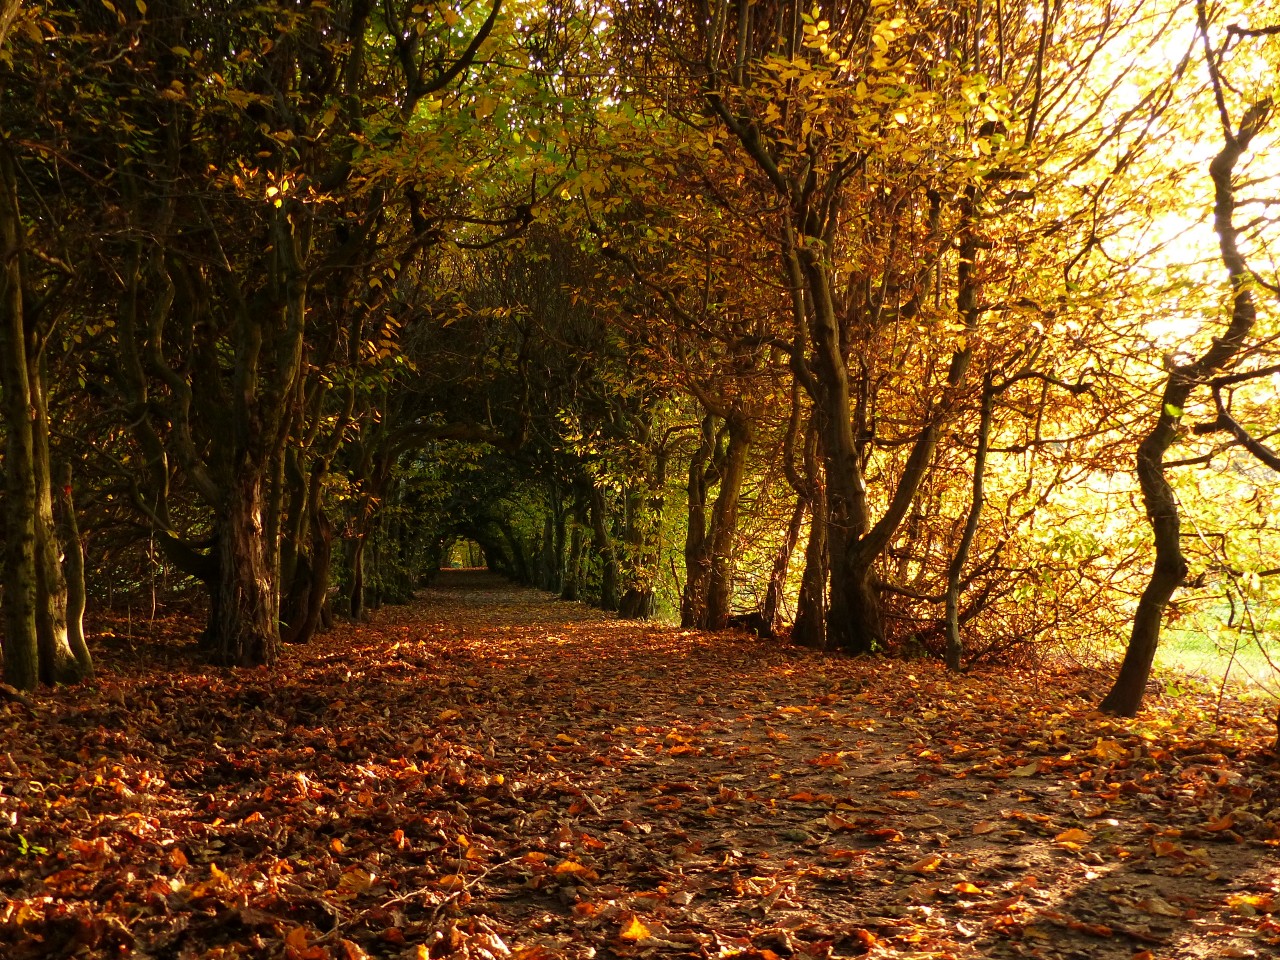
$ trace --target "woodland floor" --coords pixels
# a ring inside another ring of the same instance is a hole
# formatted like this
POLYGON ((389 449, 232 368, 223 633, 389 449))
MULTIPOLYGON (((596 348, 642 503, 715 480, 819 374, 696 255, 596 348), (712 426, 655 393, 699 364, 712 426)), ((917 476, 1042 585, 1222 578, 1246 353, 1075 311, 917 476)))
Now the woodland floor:
POLYGON ((0 956, 12 960, 84 957, 354 959, 368 958, 966 957, 1119 958, 1265 957, 1280 954, 1280 772, 1267 751, 1275 729, 1254 704, 1153 696, 1142 720, 1117 722, 1092 711, 1106 678, 1084 672, 981 672, 952 679, 931 664, 831 659, 734 635, 705 635, 616 620, 476 573, 447 573, 412 606, 381 610, 371 624, 338 628, 266 672, 202 668, 191 655, 194 621, 161 620, 147 641, 96 637, 101 670, 93 685, 23 699, 0 697, 0 956))

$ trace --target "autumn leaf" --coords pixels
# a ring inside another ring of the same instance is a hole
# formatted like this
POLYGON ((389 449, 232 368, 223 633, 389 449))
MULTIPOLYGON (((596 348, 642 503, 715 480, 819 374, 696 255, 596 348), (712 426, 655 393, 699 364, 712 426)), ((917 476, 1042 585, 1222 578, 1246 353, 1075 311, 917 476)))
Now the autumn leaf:
POLYGON ((939 818, 930 814, 926 814, 907 821, 905 825, 908 829, 917 830, 929 830, 944 826, 944 822, 939 818))
POLYGON ((560 875, 570 875, 580 877, 587 880, 592 881, 599 879, 598 874, 594 870, 579 862, 571 860, 566 860, 555 866, 553 873, 560 875))
POLYGON ((338 890, 344 894, 353 896, 364 893, 373 887, 377 877, 371 872, 359 867, 353 867, 343 872, 339 880, 338 890))
POLYGON ((285 952, 288 960, 329 960, 328 953, 323 947, 310 944, 306 928, 301 926, 294 926, 285 937, 285 952))
POLYGON ((1079 850, 1082 846, 1093 840, 1093 835, 1079 828, 1072 828, 1057 834, 1054 838, 1054 842, 1058 845, 1068 849, 1079 850))
POLYGON ((360 945, 348 939, 339 939, 338 946, 341 952, 338 960, 370 960, 369 955, 360 945))
POLYGON ((1115 740, 1104 740, 1099 737, 1089 754, 1105 761, 1122 759, 1129 756, 1129 750, 1115 740))
POLYGON ((650 931, 635 915, 631 915, 624 923, 619 935, 621 939, 632 942, 640 941, 650 936, 650 931))
POLYGON ((914 873, 923 874, 931 873, 936 871, 942 862, 942 857, 936 854, 932 854, 922 858, 903 868, 905 871, 914 873))
POLYGON ((850 830, 857 829, 859 825, 856 821, 836 812, 831 812, 826 815, 823 821, 827 827, 833 830, 850 830))
POLYGON ((1219 832, 1230 829, 1235 826, 1236 822, 1235 816, 1229 812, 1204 825, 1203 829, 1213 832, 1219 832))
POLYGON ((1151 896, 1138 901, 1136 905, 1139 910, 1152 915, 1167 917, 1182 917, 1185 911, 1157 896, 1151 896))
POLYGON ((1271 914, 1277 912, 1274 893, 1259 894, 1237 893, 1228 895, 1226 902, 1229 909, 1234 913, 1241 916, 1250 917, 1262 914, 1271 914))

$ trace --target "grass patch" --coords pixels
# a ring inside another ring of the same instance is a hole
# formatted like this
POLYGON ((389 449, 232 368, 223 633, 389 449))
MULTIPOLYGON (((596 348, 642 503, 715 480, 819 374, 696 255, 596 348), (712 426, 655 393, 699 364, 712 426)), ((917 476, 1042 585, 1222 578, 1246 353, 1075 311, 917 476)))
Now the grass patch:
POLYGON ((1280 695, 1280 647, 1273 641, 1262 647, 1250 632, 1218 629, 1212 633, 1195 627, 1165 629, 1156 657, 1156 669, 1189 675, 1216 685, 1224 683, 1243 693, 1280 695))

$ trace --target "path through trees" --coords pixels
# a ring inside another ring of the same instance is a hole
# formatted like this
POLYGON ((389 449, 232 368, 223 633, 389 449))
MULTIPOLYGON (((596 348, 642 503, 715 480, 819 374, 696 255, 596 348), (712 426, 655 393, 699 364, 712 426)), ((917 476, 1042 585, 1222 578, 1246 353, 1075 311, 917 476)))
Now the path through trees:
POLYGON ((287 648, 285 671, 196 667, 188 646, 132 647, 124 632, 102 641, 104 669, 92 687, 0 700, 5 734, 0 769, 0 953, 15 960, 69 956, 280 956, 313 960, 376 957, 827 957, 877 955, 1008 957, 1256 956, 1276 948, 1277 785, 1254 712, 1229 703, 1215 728, 1206 703, 1190 695, 1156 701, 1146 721, 1109 719, 1092 711, 1101 676, 947 675, 937 663, 838 661, 733 635, 713 635, 624 621, 474 572, 446 572, 416 605, 381 610, 373 624, 342 627, 305 648, 287 648))

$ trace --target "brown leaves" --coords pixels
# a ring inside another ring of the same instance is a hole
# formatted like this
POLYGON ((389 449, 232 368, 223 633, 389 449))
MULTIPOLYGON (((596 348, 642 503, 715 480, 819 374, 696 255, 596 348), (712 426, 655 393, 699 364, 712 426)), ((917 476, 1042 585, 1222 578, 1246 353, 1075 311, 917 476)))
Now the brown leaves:
POLYGON ((613 622, 532 596, 533 605, 460 603, 385 611, 379 624, 338 632, 296 651, 279 674, 191 674, 168 663, 129 666, 96 690, 64 691, 32 701, 53 723, 11 729, 0 763, 0 955, 40 960, 61 943, 94 960, 130 950, 168 956, 179 941, 292 960, 577 960, 590 956, 794 957, 983 955, 996 942, 1055 959, 1061 952, 1129 960, 1134 944, 1192 937, 1211 920, 1215 945, 1229 932, 1266 954, 1276 937, 1274 895, 1248 867, 1275 850, 1274 777, 1244 760, 1243 740, 1224 726, 1212 741, 1187 737, 1191 724, 1167 713, 1133 723, 1101 718, 1086 708, 1084 678, 1006 673, 950 677, 930 665, 843 661, 746 641, 613 622))

